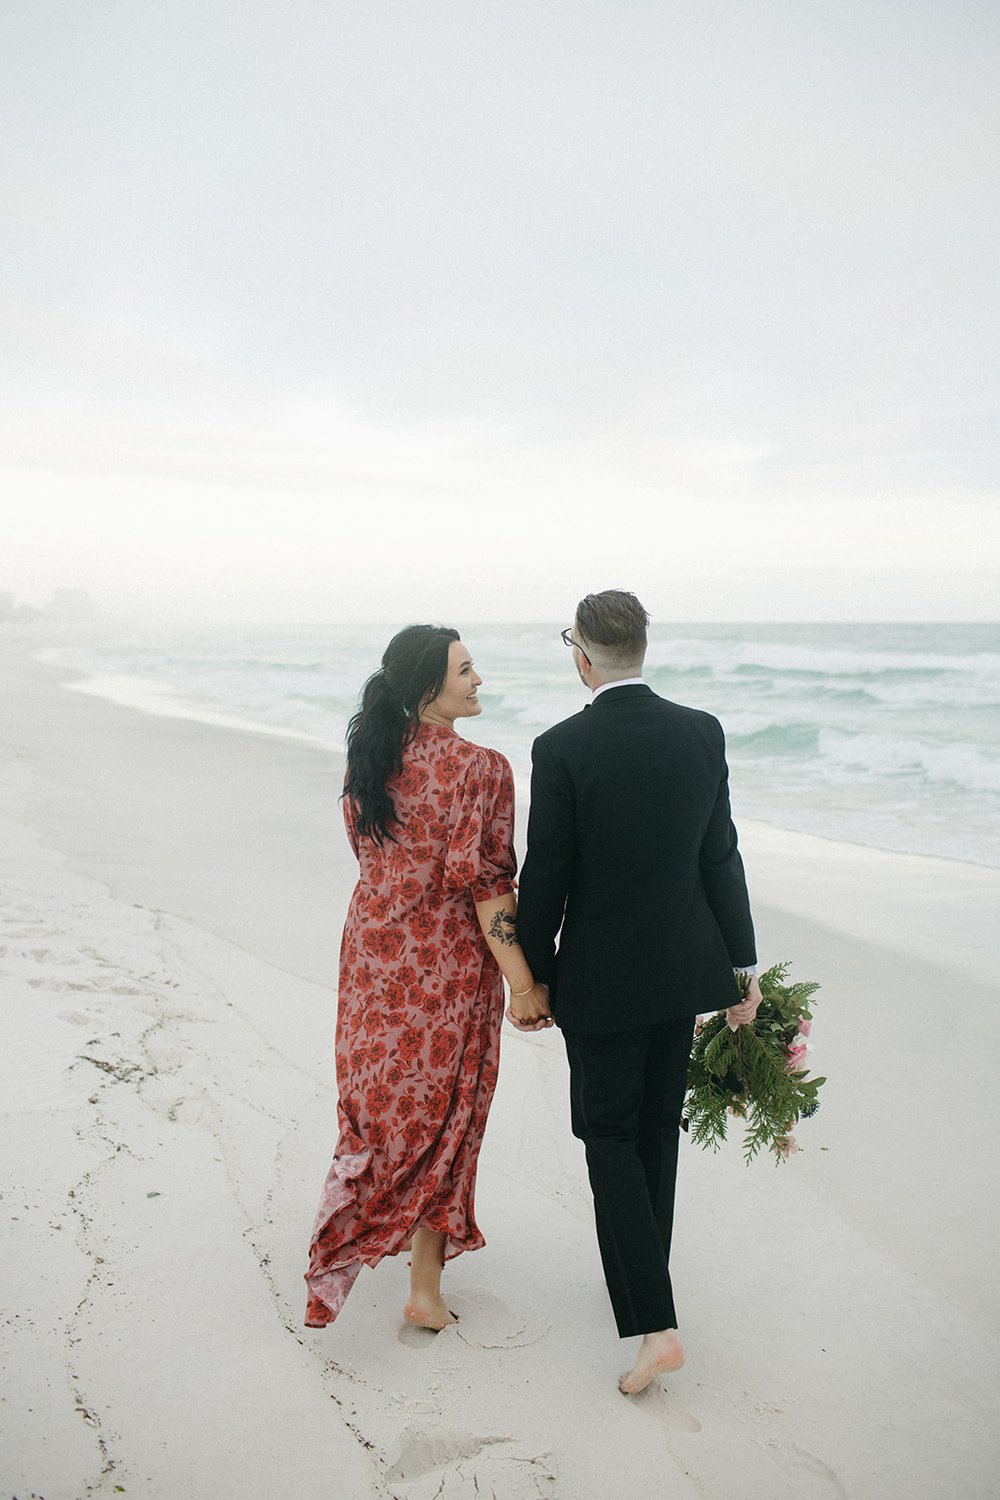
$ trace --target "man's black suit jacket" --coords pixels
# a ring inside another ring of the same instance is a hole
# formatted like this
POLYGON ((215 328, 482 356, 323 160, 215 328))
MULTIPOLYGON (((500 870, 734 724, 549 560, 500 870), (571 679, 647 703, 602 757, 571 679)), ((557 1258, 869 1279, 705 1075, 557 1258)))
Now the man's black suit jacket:
POLYGON ((608 688, 581 712, 543 733, 534 743, 527 853, 519 884, 518 935, 535 977, 549 984, 552 1009, 560 1026, 588 1033, 612 1032, 724 1007, 739 999, 732 969, 755 963, 754 933, 743 867, 731 818, 723 731, 714 716, 661 699, 645 683, 608 688))

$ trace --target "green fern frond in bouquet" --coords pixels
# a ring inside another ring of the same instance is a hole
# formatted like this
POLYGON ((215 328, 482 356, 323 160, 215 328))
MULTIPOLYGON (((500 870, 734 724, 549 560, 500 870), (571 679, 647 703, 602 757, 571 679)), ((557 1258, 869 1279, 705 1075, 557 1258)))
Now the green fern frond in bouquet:
POLYGON ((692 1048, 684 1122, 695 1143, 717 1151, 726 1137, 729 1117, 745 1120, 743 1152, 747 1164, 766 1146, 779 1163, 797 1149, 792 1129, 799 1120, 814 1115, 819 1106, 818 1091, 826 1078, 810 1078, 805 1060, 812 1015, 808 1002, 819 986, 811 982, 785 983, 790 965, 781 962, 758 978, 763 998, 753 1023, 730 1029, 724 1010, 699 1022, 692 1048))

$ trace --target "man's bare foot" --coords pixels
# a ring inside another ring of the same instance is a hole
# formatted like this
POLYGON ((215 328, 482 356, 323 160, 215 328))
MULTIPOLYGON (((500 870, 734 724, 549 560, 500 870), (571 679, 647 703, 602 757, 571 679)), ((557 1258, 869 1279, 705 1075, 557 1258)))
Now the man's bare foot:
POLYGON ((412 1296, 404 1307, 404 1317, 411 1325, 438 1331, 459 1321, 448 1309, 442 1297, 438 1294, 437 1298, 412 1296))
POLYGON ((645 1335, 639 1349, 634 1368, 619 1380, 619 1390, 626 1395, 638 1394, 659 1374, 675 1371, 681 1368, 686 1360, 676 1328, 645 1335))

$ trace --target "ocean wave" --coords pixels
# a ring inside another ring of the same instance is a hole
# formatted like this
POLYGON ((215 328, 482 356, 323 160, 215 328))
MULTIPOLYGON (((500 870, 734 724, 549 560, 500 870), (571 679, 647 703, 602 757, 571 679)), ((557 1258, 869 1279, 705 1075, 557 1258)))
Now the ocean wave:
POLYGON ((814 754, 819 749, 820 725, 812 722, 797 722, 793 723, 769 722, 756 729, 739 729, 731 719, 727 735, 727 743, 731 758, 748 754, 758 754, 802 757, 814 754))
MULTIPOLYGON (((647 666, 650 685, 666 697, 716 713, 726 730, 734 796, 740 808, 771 821, 875 844, 1000 863, 1000 813, 983 815, 1000 793, 1000 630, 990 626, 831 627, 672 626, 653 631, 647 666)), ((339 750, 362 683, 376 666, 392 629, 372 626, 205 632, 182 639, 121 637, 44 653, 50 659, 103 680, 86 686, 152 713, 179 713, 213 723, 303 737, 339 750)), ((507 754, 518 776, 527 777, 532 741, 538 733, 582 708, 588 697, 553 626, 476 627, 468 641, 484 678, 482 717, 461 723, 460 731, 507 754)))
POLYGON ((986 650, 970 652, 912 652, 761 642, 719 642, 709 639, 688 639, 651 642, 649 661, 658 671, 688 672, 706 666, 714 677, 780 673, 826 680, 839 677, 881 677, 911 680, 915 675, 970 674, 989 677, 1000 683, 1000 653, 986 650))
POLYGON ((951 785, 966 791, 1000 793, 1000 760, 966 744, 932 745, 913 739, 875 734, 852 734, 832 729, 823 729, 819 736, 820 757, 829 765, 886 777, 922 777, 931 782, 951 785))
POLYGON ((904 675, 896 677, 886 673, 883 678, 869 680, 863 691, 872 703, 905 709, 932 708, 953 708, 962 711, 992 710, 998 714, 998 731, 1000 731, 1000 680, 984 675, 958 675, 922 676, 904 675))

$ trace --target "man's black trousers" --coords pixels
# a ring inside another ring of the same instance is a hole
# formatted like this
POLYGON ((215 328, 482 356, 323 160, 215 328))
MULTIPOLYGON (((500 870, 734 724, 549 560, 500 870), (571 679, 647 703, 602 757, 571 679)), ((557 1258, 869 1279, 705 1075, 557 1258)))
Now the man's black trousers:
POLYGON ((694 1016, 637 1029, 598 1035, 563 1030, 570 1068, 572 1133, 584 1142, 593 1195, 600 1252, 619 1335, 624 1337, 678 1327, 668 1266, 672 1228, 679 1134, 693 1032, 694 1016))

